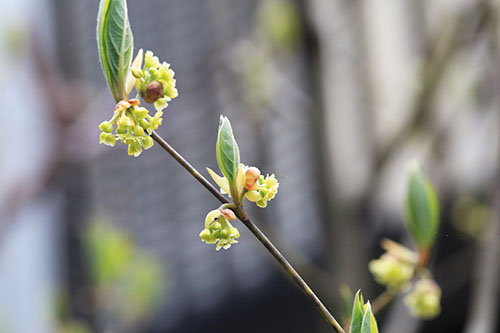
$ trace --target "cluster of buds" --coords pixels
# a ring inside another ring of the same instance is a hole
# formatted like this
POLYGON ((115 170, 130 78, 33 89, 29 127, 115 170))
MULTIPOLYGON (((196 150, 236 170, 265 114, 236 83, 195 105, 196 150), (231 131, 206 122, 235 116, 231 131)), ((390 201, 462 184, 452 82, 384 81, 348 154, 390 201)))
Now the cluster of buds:
POLYGON ((414 284, 413 291, 408 294, 405 298, 405 303, 413 315, 419 318, 426 319, 431 319, 440 314, 440 307, 441 289, 435 281, 429 278, 422 278, 414 284))
POLYGON ((149 111, 145 108, 140 106, 140 101, 137 99, 125 99, 118 102, 114 110, 113 116, 109 121, 105 121, 100 124, 99 128, 102 132, 100 135, 100 142, 110 146, 114 146, 118 140, 128 145, 128 154, 132 156, 139 156, 143 149, 148 149, 153 146, 153 140, 148 134, 159 127, 162 123, 163 110, 171 99, 177 97, 178 93, 175 87, 176 82, 174 78, 174 72, 166 62, 160 63, 157 57, 155 57, 151 51, 147 51, 144 58, 144 65, 142 69, 140 68, 142 63, 143 53, 141 48, 130 69, 129 76, 127 80, 127 94, 129 94, 135 84, 138 94, 148 103, 153 103, 157 111, 153 116, 149 116, 149 111))
POLYGON ((389 253, 384 253, 379 259, 373 260, 369 263, 369 269, 374 276, 374 279, 379 283, 387 287, 387 289, 396 291, 401 289, 412 279, 414 271, 414 266, 410 263, 403 261, 389 253))
POLYGON ((373 260, 369 263, 369 269, 377 282, 385 286, 390 292, 395 293, 402 291, 406 292, 413 289, 405 298, 405 302, 412 314, 417 317, 424 319, 430 319, 438 315, 440 311, 440 300, 441 292, 439 287, 436 282, 432 280, 429 273, 425 268, 421 266, 421 255, 407 248, 402 245, 384 238, 381 245, 386 251, 379 259, 373 260), (415 278, 420 278, 417 282, 412 282, 415 278))
POLYGON ((221 193, 228 193, 231 197, 238 196, 238 198, 231 198, 234 200, 240 200, 240 197, 256 203, 259 207, 264 208, 267 206, 267 202, 271 200, 276 196, 279 187, 279 183, 274 174, 263 176, 258 168, 240 164, 239 166, 236 184, 236 193, 232 194, 228 180, 224 177, 218 175, 212 170, 208 168, 207 169, 210 175, 221 189, 221 193))
POLYGON ((205 220, 205 227, 199 234, 201 240, 208 244, 212 244, 216 243, 216 251, 220 250, 222 248, 227 249, 231 247, 231 245, 238 242, 236 239, 240 237, 238 229, 232 226, 229 221, 232 220, 236 220, 236 216, 232 210, 225 208, 226 209, 221 208, 213 210, 208 213, 205 220))
POLYGON ((408 284, 412 279, 415 273, 416 266, 418 262, 418 254, 402 245, 388 239, 384 239, 381 244, 381 245, 386 251, 379 259, 373 260, 369 263, 369 269, 377 282, 383 285, 388 289, 392 291, 398 291, 408 284))
POLYGON ((178 92, 175 86, 177 81, 174 78, 175 73, 167 62, 160 63, 158 57, 154 56, 150 50, 145 53, 144 66, 142 69, 136 67, 132 67, 131 72, 136 79, 135 84, 137 91, 144 100, 148 103, 154 103, 155 108, 159 111, 165 108, 170 100, 178 96, 178 92))
POLYGON ((102 132, 100 135, 100 142, 113 147, 118 139, 123 143, 128 145, 128 154, 132 156, 139 156, 143 149, 148 149, 153 146, 153 139, 146 133, 150 133, 161 125, 163 112, 158 110, 152 118, 148 113, 147 109, 139 106, 141 101, 134 99, 120 101, 115 107, 113 116, 109 121, 105 121, 100 124, 99 128, 102 132))

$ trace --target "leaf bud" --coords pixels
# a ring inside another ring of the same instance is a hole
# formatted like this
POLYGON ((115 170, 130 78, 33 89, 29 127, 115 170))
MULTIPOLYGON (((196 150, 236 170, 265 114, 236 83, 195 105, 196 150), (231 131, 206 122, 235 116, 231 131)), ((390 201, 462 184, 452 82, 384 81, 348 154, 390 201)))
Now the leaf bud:
POLYGON ((153 81, 147 85, 145 90, 142 94, 143 99, 148 103, 153 103, 157 101, 159 99, 164 97, 163 88, 162 84, 161 83, 157 81, 153 81))
POLYGON ((236 220, 236 216, 234 212, 230 209, 225 208, 227 209, 221 209, 221 215, 228 220, 236 220))

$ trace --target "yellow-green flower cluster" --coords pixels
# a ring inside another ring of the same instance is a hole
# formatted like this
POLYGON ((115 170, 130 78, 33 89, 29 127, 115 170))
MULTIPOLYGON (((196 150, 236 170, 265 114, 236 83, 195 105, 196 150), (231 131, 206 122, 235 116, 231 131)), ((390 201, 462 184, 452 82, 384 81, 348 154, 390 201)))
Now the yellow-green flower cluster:
POLYGON ((209 212, 206 217, 205 222, 205 227, 199 234, 201 240, 208 244, 212 244, 216 243, 216 250, 218 251, 222 248, 227 249, 231 247, 231 245, 238 242, 236 239, 240 237, 239 230, 230 224, 229 220, 235 220, 236 217, 232 211, 228 209, 217 209, 209 212))
POLYGON ((422 319, 431 319, 439 315, 441 309, 440 306, 441 290, 438 284, 433 280, 428 278, 424 278, 415 283, 413 291, 406 296, 404 300, 409 309, 411 314, 422 319))
POLYGON ((374 279, 379 283, 385 286, 390 290, 398 290, 405 286, 413 277, 414 269, 414 265, 408 262, 402 260, 389 253, 384 253, 379 259, 373 260, 369 263, 369 269, 374 276, 374 279))
POLYGON ((264 208, 267 206, 267 202, 273 199, 276 195, 278 191, 279 184, 277 179, 276 179, 274 174, 265 176, 260 175, 256 182, 257 186, 256 190, 249 191, 244 195, 247 199, 256 203, 258 207, 264 208))
MULTIPOLYGON (((236 186, 236 194, 256 203, 259 207, 264 208, 267 206, 267 202, 271 200, 276 196, 279 187, 279 183, 274 174, 265 176, 263 176, 258 168, 246 166, 247 165, 240 164, 237 177, 236 186)), ((210 175, 221 189, 221 193, 227 193, 231 195, 231 189, 228 180, 224 177, 218 175, 211 169, 207 168, 210 175)), ((232 198, 239 202, 240 198, 232 198)))
POLYGON ((150 50, 145 53, 144 65, 142 69, 133 67, 131 70, 132 74, 136 79, 135 83, 137 91, 144 100, 148 103, 154 103, 155 108, 159 111, 163 110, 167 105, 170 100, 178 96, 178 92, 176 88, 176 81, 174 78, 175 73, 167 62, 160 63, 158 57, 154 56, 150 50))
POLYGON ((143 149, 148 149, 153 146, 153 139, 147 134, 161 126, 163 111, 157 111, 154 116, 150 116, 147 109, 139 106, 141 102, 136 99, 120 101, 115 107, 113 116, 109 121, 105 121, 100 124, 99 128, 102 132, 100 135, 100 142, 113 147, 118 139, 123 143, 128 145, 128 154, 132 156, 139 156, 143 149))
POLYGON ((383 285, 388 289, 394 292, 400 290, 411 281, 414 276, 418 259, 418 254, 402 245, 388 239, 384 239, 382 242, 382 246, 386 251, 379 259, 373 260, 369 263, 369 269, 377 282, 383 285))

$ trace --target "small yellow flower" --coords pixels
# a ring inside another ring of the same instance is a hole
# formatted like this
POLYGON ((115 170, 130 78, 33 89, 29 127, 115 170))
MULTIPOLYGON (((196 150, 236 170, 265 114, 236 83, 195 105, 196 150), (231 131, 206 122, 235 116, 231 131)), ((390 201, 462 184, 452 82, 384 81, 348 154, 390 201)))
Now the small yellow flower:
POLYGON ((267 206, 267 202, 273 199, 276 195, 278 191, 279 185, 278 180, 276 179, 274 174, 265 177, 261 175, 257 181, 259 187, 254 191, 250 191, 246 193, 245 197, 249 200, 256 203, 259 207, 264 208, 267 206))
MULTIPOLYGON (((267 202, 273 199, 276 195, 278 191, 279 185, 278 181, 273 173, 271 176, 267 175, 266 177, 260 175, 260 170, 255 167, 250 167, 240 164, 240 165, 236 182, 237 193, 241 194, 245 193, 245 197, 250 201, 255 202, 259 207, 264 208, 267 206, 267 202), (244 188, 245 192, 241 192, 244 188)), ((219 186, 223 194, 230 193, 229 181, 224 177, 220 176, 208 167, 207 169, 210 175, 219 186)))
POLYGON ((174 79, 175 73, 167 62, 160 63, 158 57, 154 56, 151 51, 147 51, 145 54, 144 66, 142 70, 134 69, 133 75, 136 79, 135 84, 138 92, 147 103, 154 103, 155 108, 160 111, 167 107, 169 101, 178 96, 178 92, 176 88, 176 80, 174 79))
POLYGON ((208 244, 212 244, 216 243, 216 250, 227 249, 233 244, 238 242, 236 239, 240 237, 238 229, 232 226, 228 220, 227 217, 231 219, 236 218, 231 210, 225 209, 217 209, 209 212, 206 217, 205 222, 205 227, 199 234, 201 240, 208 244))

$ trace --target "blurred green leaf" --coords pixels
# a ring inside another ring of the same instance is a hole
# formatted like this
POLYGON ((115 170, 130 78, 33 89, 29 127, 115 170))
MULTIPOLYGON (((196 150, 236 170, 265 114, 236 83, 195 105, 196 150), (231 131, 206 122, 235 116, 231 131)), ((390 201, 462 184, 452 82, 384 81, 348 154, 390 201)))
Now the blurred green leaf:
POLYGON ((408 171, 408 184, 407 195, 405 205, 405 211, 408 228, 412 236, 419 248, 427 250, 431 248, 435 240, 439 226, 439 203, 437 195, 432 184, 422 171, 420 167, 416 162, 412 162, 409 166, 408 171))
POLYGON ((132 244, 125 236, 115 230, 110 226, 103 223, 94 223, 89 229, 87 238, 88 246, 90 252, 94 278, 97 283, 104 284, 111 281, 121 274, 131 258, 132 254, 132 244))
POLYGON ((378 329, 377 324, 375 318, 371 309, 371 306, 369 302, 365 305, 365 311, 361 327, 361 333, 378 333, 378 329))
POLYGON ((126 87, 126 80, 132 58, 133 48, 133 37, 129 22, 128 15, 127 4, 126 0, 101 0, 98 14, 97 33, 97 37, 101 66, 111 92, 116 102, 127 98, 126 87))
POLYGON ((151 254, 139 248, 120 230, 114 227, 109 223, 96 221, 92 223, 87 232, 86 243, 95 284, 98 295, 99 305, 116 315, 123 322, 135 322, 144 319, 158 302, 159 298, 163 296, 168 284, 161 262, 151 254))
POLYGON ((220 170, 229 182, 231 188, 235 186, 240 160, 239 148, 234 137, 231 125, 229 119, 221 115, 220 119, 216 149, 217 159, 220 170))
POLYGON ((363 298, 360 290, 358 290, 354 298, 354 300, 351 319, 351 326, 350 333, 361 333, 361 329, 363 320, 364 311, 363 302, 363 298))

